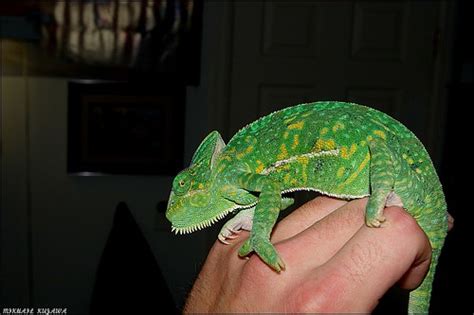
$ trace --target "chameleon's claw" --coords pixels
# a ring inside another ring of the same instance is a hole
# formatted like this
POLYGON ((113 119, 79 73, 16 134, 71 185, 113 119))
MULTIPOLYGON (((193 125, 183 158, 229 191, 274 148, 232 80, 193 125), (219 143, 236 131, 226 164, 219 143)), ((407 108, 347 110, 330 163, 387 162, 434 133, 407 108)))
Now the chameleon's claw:
POLYGON ((221 234, 218 235, 218 240, 224 244, 227 245, 231 244, 230 243, 226 241, 226 237, 221 234))
POLYGON ((226 240, 232 240, 238 238, 240 231, 236 231, 232 229, 228 228, 222 230, 218 236, 219 241, 227 245, 231 243, 226 240))

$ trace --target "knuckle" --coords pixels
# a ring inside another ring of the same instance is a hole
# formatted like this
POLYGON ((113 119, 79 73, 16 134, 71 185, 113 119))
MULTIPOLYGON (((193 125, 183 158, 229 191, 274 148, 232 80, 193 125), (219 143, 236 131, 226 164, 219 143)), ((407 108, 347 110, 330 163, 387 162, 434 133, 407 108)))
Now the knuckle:
POLYGON ((319 313, 334 312, 340 310, 341 295, 343 294, 344 287, 343 283, 344 281, 342 277, 334 273, 330 274, 325 274, 324 276, 320 277, 314 281, 308 281, 302 284, 292 293, 293 307, 297 313, 319 313))
POLYGON ((399 230, 400 235, 405 235, 409 237, 419 236, 424 235, 420 227, 415 219, 409 213, 402 209, 397 207, 391 207, 386 209, 386 214, 389 220, 394 223, 395 228, 399 230))

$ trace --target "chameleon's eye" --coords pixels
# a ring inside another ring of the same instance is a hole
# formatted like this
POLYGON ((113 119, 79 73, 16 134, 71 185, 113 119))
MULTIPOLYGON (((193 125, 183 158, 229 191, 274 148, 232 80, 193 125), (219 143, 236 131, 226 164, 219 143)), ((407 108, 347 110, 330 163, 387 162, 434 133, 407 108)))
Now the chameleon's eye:
POLYGON ((178 174, 175 179, 173 183, 173 191, 178 195, 182 195, 189 191, 191 185, 191 181, 188 177, 189 175, 185 172, 181 172, 183 173, 178 174))

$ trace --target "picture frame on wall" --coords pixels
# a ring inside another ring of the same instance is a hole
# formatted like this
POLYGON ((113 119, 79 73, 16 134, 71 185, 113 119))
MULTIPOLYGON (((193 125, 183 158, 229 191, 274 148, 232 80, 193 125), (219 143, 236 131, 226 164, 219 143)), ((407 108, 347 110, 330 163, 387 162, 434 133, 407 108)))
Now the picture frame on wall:
POLYGON ((110 174, 171 175, 176 174, 183 165, 185 84, 171 80, 161 82, 145 83, 86 81, 71 81, 68 85, 68 133, 67 172, 72 175, 106 175, 110 174))

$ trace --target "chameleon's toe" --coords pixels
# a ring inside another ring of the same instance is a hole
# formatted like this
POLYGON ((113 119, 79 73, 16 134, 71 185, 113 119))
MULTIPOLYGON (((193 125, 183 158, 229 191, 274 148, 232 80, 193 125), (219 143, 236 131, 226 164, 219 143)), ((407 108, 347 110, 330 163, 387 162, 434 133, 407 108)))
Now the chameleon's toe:
POLYGON ((218 240, 224 244, 229 245, 230 243, 225 240, 229 237, 227 237, 221 234, 218 235, 218 240))
POLYGON ((385 205, 386 196, 378 197, 371 196, 369 199, 366 210, 365 217, 365 222, 368 227, 380 227, 385 220, 383 213, 385 205))
POLYGON ((251 243, 250 239, 251 238, 247 239, 240 249, 238 254, 240 257, 244 257, 248 255, 254 250, 251 243))
POLYGON ((218 235, 218 240, 225 244, 231 244, 226 240, 232 240, 238 237, 241 231, 242 230, 236 229, 231 228, 233 227, 229 227, 225 225, 224 226, 218 235))
POLYGON ((246 256, 254 250, 260 258, 268 265, 276 271, 279 272, 286 269, 285 264, 270 241, 262 238, 249 238, 240 249, 239 254, 241 256, 246 256))
POLYGON ((366 215, 366 225, 369 227, 380 227, 383 222, 385 222, 386 218, 382 215, 379 216, 374 218, 368 218, 366 215))

